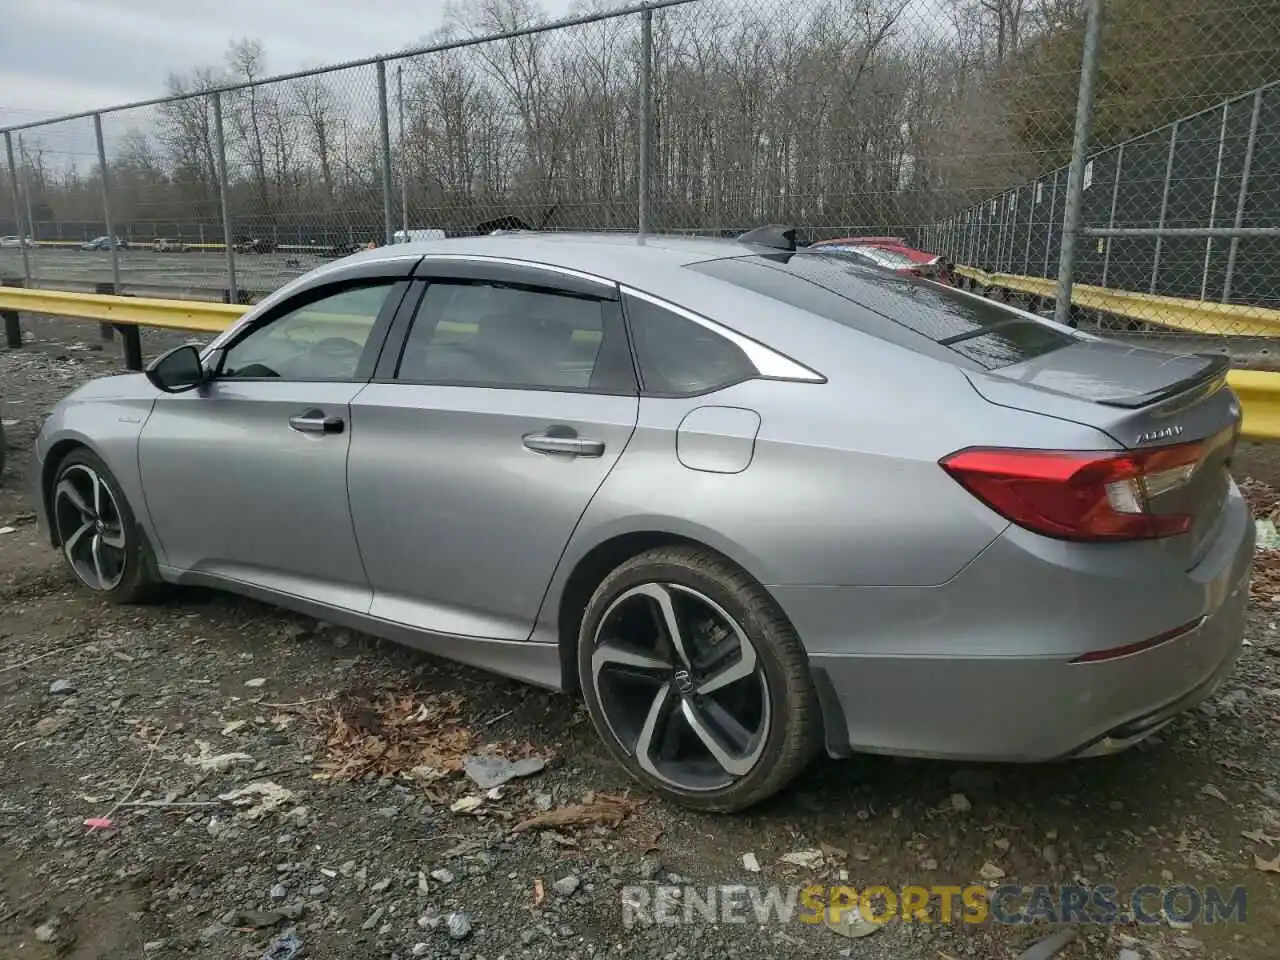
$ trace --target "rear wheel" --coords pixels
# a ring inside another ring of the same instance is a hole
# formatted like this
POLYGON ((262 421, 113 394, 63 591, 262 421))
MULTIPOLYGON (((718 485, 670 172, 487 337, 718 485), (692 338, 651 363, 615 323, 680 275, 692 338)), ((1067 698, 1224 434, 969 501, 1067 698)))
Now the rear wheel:
POLYGON ((99 457, 86 449, 72 451, 58 466, 50 493, 51 517, 65 561, 82 584, 115 603, 138 603, 154 598, 160 585, 153 557, 117 481, 99 457))
POLYGON ((634 777, 673 800, 697 809, 728 812, 749 807, 785 787, 808 764, 820 742, 819 710, 802 645, 776 604, 756 582, 721 556, 699 548, 677 547, 650 550, 621 565, 600 584, 587 607, 579 637, 579 669, 589 713, 605 744, 634 777))

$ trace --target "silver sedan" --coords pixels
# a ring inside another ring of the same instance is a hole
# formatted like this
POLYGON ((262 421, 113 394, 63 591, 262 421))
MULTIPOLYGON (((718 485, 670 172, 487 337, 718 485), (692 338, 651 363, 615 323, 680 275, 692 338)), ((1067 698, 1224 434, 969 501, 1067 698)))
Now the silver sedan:
POLYGON ((787 229, 761 229, 736 241, 526 234, 397 244, 326 265, 275 292, 204 349, 178 347, 140 373, 97 380, 72 393, 49 417, 37 442, 39 522, 81 582, 117 602, 142 601, 167 584, 202 584, 246 594, 544 686, 582 693, 600 735, 621 764, 654 790, 702 810, 740 810, 783 788, 818 753, 872 752, 980 760, 1039 761, 1112 752, 1145 737, 1206 695, 1230 668, 1241 643, 1254 525, 1228 470, 1241 416, 1221 360, 1120 346, 962 291, 800 247, 787 229))

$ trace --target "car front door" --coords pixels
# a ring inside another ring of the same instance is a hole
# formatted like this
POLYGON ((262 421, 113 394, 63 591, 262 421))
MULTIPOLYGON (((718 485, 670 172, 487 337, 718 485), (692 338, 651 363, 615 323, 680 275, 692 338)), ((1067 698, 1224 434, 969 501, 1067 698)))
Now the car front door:
POLYGON ((372 373, 391 318, 410 283, 404 278, 364 275, 308 288, 276 306, 219 352, 211 381, 191 392, 161 395, 140 436, 140 465, 146 501, 163 562, 176 571, 248 584, 341 608, 367 611, 371 595, 352 527, 346 484, 347 457, 353 435, 349 404, 372 373))
POLYGON ((354 400, 349 485, 353 517, 373 592, 372 614, 442 635, 526 641, 555 567, 580 517, 630 440, 638 416, 637 388, 615 286, 526 266, 427 260, 417 270, 416 310, 403 310, 389 339, 374 381, 354 400))

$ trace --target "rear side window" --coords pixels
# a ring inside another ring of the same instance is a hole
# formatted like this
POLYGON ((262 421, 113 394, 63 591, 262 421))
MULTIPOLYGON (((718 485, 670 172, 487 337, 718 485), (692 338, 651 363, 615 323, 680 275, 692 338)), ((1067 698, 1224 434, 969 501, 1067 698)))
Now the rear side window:
POLYGON ((730 258, 690 264, 688 268, 736 285, 822 317, 922 352, 933 352, 935 345, 949 350, 985 370, 1025 361, 1076 342, 1073 334, 1011 311, 990 301, 948 287, 878 270, 847 256, 804 252, 730 258))
POLYGON ((430 283, 424 295, 403 350, 396 376, 399 380, 540 389, 607 390, 617 386, 601 357, 625 356, 625 342, 605 351, 606 305, 600 300, 560 291, 542 290, 496 283, 466 281, 430 283))
POLYGON ((685 396, 705 393, 757 376, 756 368, 738 346, 699 324, 644 299, 626 295, 624 303, 634 342, 636 355, 645 393, 666 396, 685 396))

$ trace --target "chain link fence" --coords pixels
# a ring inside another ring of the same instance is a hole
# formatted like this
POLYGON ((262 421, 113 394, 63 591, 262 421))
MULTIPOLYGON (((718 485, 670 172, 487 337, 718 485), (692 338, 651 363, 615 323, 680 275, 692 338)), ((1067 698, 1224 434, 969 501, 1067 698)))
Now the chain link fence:
POLYGON ((0 233, 14 239, 0 243, 0 280, 38 285, 250 302, 325 259, 400 239, 512 229, 652 231, 731 236, 767 222, 794 223, 805 241, 889 236, 952 261, 957 281, 1027 305, 1118 336, 1171 337, 1232 350, 1280 330, 1280 7, 1270 0, 812 0, 678 0, 613 10, 601 0, 552 25, 532 0, 485 0, 456 7, 426 46, 405 54, 267 80, 271 52, 251 41, 233 44, 223 65, 172 78, 168 98, 5 131, 7 174, 0 183, 0 233))

